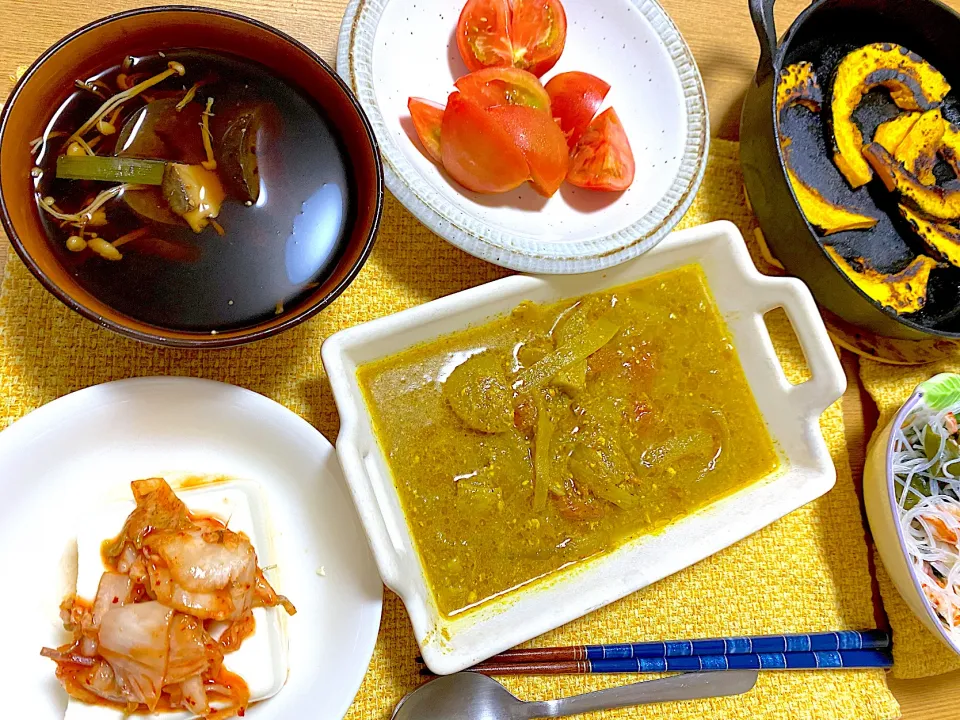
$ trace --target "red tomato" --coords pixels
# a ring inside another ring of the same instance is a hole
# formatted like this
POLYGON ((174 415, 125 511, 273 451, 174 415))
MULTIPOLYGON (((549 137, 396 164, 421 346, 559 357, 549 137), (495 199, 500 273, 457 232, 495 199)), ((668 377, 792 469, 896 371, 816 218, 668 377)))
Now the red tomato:
POLYGON ((470 190, 481 193, 496 193, 508 191, 517 187, 529 178, 530 174, 528 163, 512 138, 489 112, 476 103, 467 99, 458 91, 449 96, 441 127, 441 154, 444 167, 455 180, 470 190))
POLYGON ((522 152, 529 166, 531 183, 540 194, 550 197, 558 190, 566 175, 569 162, 568 148, 563 133, 550 115, 528 107, 510 105, 492 108, 489 112, 504 130, 508 132, 522 152))
POLYGON ((552 116, 559 121, 561 129, 565 134, 571 151, 596 114, 610 89, 610 85, 598 77, 587 73, 574 71, 559 74, 552 78, 545 87, 550 99, 552 116))
POLYGON ((513 52, 513 66, 527 70, 539 77, 551 69, 560 58, 565 44, 567 26, 565 12, 559 0, 510 0, 511 13, 510 36, 513 52))
POLYGON ((442 163, 440 146, 441 125, 445 107, 437 103, 422 98, 412 97, 408 99, 408 108, 419 139, 429 157, 438 163, 442 163))
POLYGON ((468 0, 460 15, 456 32, 458 48, 462 58, 469 70, 474 71, 489 67, 511 67, 513 63, 513 52, 509 37, 510 11, 508 0, 468 0))
POLYGON ((544 111, 550 111, 550 99, 545 88, 532 73, 510 67, 503 68, 488 68, 471 73, 458 79, 455 84, 464 96, 486 108, 504 105, 517 105, 529 107, 544 111))
POLYGON ((609 191, 622 191, 627 189, 633 181, 635 173, 635 161, 625 131, 614 109, 610 107, 593 120, 580 139, 572 154, 567 180, 574 185, 585 188, 609 191))
POLYGON ((555 65, 564 48, 566 36, 566 15, 559 0, 468 0, 460 16, 456 30, 458 48, 466 66, 472 71, 488 67, 515 67, 527 70, 539 77, 555 65))

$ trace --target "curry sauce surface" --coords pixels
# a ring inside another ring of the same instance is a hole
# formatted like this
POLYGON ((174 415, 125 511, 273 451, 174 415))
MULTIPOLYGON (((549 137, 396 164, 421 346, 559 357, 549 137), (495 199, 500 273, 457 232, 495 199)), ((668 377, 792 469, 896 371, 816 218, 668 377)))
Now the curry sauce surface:
POLYGON ((740 365, 729 332, 709 292, 702 269, 693 264, 608 291, 550 305, 521 304, 514 311, 487 324, 446 336, 359 368, 358 376, 430 586, 441 611, 449 617, 586 558, 610 551, 631 538, 650 533, 772 473, 779 459, 740 365), (588 343, 605 328, 615 335, 583 363, 570 364, 544 382, 539 370, 577 343, 588 343), (539 385, 525 382, 539 376, 539 385))

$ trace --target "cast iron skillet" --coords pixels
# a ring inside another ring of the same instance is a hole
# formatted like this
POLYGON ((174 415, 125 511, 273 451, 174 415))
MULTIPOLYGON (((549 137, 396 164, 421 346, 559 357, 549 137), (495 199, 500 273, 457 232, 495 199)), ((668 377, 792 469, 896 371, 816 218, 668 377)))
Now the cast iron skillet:
MULTIPOLYGON (((913 340, 940 337, 960 338, 960 268, 937 268, 931 275, 927 303, 919 313, 902 316, 884 308, 856 288, 820 245, 827 241, 846 258, 863 257, 880 270, 892 273, 905 267, 922 248, 907 225, 899 217, 893 197, 874 180, 866 187, 853 192, 833 165, 827 102, 820 117, 801 107, 790 110, 781 128, 775 112, 775 86, 782 67, 804 60, 813 63, 826 99, 830 97, 834 68, 849 51, 873 42, 895 42, 921 55, 943 73, 953 87, 943 110, 946 119, 959 123, 960 57, 955 48, 960 32, 960 16, 936 0, 815 0, 794 22, 778 46, 773 11, 775 0, 749 0, 750 11, 760 41, 761 53, 757 73, 746 94, 741 121, 741 159, 747 192, 769 247, 788 272, 807 282, 819 304, 848 322, 882 336, 913 340), (807 222, 796 201, 785 173, 778 138, 781 131, 791 135, 797 174, 832 199, 876 215, 881 221, 871 230, 836 233, 823 240, 807 222)), ((870 93, 855 116, 867 137, 871 137, 876 125, 898 112, 883 90, 870 93)), ((938 167, 938 177, 948 180, 944 167, 938 167)))

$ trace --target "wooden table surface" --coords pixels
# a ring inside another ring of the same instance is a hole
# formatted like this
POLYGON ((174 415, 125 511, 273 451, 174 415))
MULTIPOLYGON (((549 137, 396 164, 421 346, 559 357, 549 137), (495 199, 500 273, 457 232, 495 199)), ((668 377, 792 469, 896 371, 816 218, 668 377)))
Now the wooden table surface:
MULTIPOLYGON (((747 0, 659 0, 673 18, 692 49, 705 81, 713 135, 724 139, 738 139, 740 108, 746 86, 756 69, 758 46, 747 9, 747 0)), ((18 66, 29 64, 54 41, 83 24, 115 11, 159 3, 111 0, 89 3, 79 0, 0 0, 0 98, 5 98, 13 83, 12 76, 18 66)), ((235 10, 272 24, 306 43, 333 65, 339 22, 348 0, 212 0, 204 4, 235 10)), ((957 717, 960 712, 960 671, 928 679, 908 681, 890 680, 890 686, 900 702, 905 720, 945 720, 957 717)), ((875 424, 876 411, 858 383, 856 357, 845 352, 844 361, 850 387, 844 399, 844 412, 854 475, 859 475, 863 465, 865 444, 875 424)), ((809 0, 779 0, 775 11, 781 34, 809 0)), ((0 269, 6 256, 8 245, 0 242, 0 269)), ((960 11, 960 0, 945 0, 949 4, 960 11)), ((455 5, 462 0, 450 0, 455 5)))

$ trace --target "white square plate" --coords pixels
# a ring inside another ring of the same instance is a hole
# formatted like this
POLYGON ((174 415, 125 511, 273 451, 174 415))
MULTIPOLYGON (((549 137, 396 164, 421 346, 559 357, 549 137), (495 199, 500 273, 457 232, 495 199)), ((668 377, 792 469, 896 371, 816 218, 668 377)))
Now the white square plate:
POLYGON ((827 492, 837 477, 818 424, 821 413, 844 393, 846 378, 810 293, 798 279, 765 277, 754 268, 739 231, 730 222, 717 222, 674 234, 648 254, 608 271, 578 276, 508 277, 337 333, 326 341, 321 352, 342 420, 336 450, 385 583, 403 598, 427 665, 438 674, 455 672, 618 599, 717 552, 827 492), (506 595, 459 617, 447 618, 438 612, 412 541, 388 466, 380 447, 355 373, 358 366, 396 353, 411 346, 483 322, 508 311, 524 300, 547 303, 621 285, 692 263, 700 263, 734 341, 748 381, 782 459, 780 471, 673 524, 655 536, 640 537, 603 556, 506 595), (763 314, 777 307, 784 308, 802 345, 813 378, 800 385, 791 385, 784 376, 764 323, 763 314))

